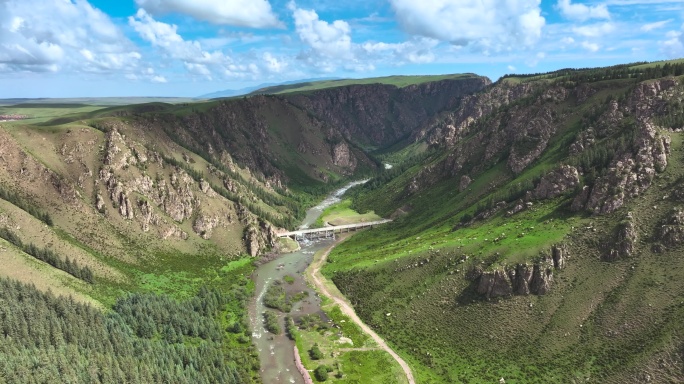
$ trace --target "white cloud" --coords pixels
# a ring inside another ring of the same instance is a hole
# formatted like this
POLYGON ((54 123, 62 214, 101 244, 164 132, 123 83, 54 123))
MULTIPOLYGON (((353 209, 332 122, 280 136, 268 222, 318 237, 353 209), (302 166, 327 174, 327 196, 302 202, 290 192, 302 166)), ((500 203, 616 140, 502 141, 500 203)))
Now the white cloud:
POLYGON ((649 32, 653 30, 661 28, 672 21, 674 20, 672 19, 667 19, 669 20, 665 20, 646 24, 641 27, 641 31, 645 32, 649 32))
POLYGON ((202 45, 197 41, 187 41, 178 33, 176 25, 169 24, 157 21, 143 9, 139 9, 135 16, 129 17, 129 23, 140 36, 154 46, 161 49, 168 58, 182 61, 185 68, 189 73, 211 79, 213 74, 208 66, 216 66, 221 67, 230 64, 232 60, 220 51, 213 51, 211 52, 203 50, 202 45))
POLYGON ((574 33, 580 35, 584 37, 602 37, 612 32, 616 29, 614 24, 610 22, 604 22, 595 24, 576 27, 573 27, 572 30, 574 33))
POLYGON ((591 52, 597 52, 600 48, 599 44, 588 42, 589 41, 585 41, 581 43, 581 46, 585 49, 591 52))
POLYGON ((558 0, 556 7, 564 17, 572 20, 583 21, 591 19, 610 19, 610 14, 605 4, 601 4, 593 6, 589 6, 579 3, 572 4, 570 0, 558 0))
POLYGON ((141 57, 133 45, 107 15, 92 6, 85 0, 70 1, 0 0, 0 64, 5 70, 98 72, 131 71, 136 67, 141 57))
POLYGON ((667 40, 661 42, 660 44, 662 52, 666 55, 671 58, 679 58, 684 56, 684 24, 682 24, 680 31, 669 31, 666 35, 667 40))
POLYGON ((281 27, 282 25, 272 10, 270 3, 266 0, 135 0, 137 5, 153 15, 159 15, 169 13, 179 13, 188 15, 198 20, 207 21, 214 24, 258 28, 281 27))
MULTIPOLYGON (((140 36, 162 52, 164 57, 172 62, 176 60, 180 61, 188 74, 212 80, 216 77, 222 78, 226 77, 234 79, 252 79, 282 72, 288 66, 284 60, 268 53, 257 54, 252 51, 234 58, 219 50, 207 51, 200 42, 195 40, 186 40, 179 34, 177 25, 164 23, 156 20, 143 9, 139 9, 135 16, 129 17, 129 23, 140 36)), ((148 68, 148 73, 143 77, 154 79, 156 75, 148 68)))
POLYGON ((408 0, 390 0, 391 5, 402 28, 410 34, 437 39, 459 45, 475 44, 486 50, 510 50, 517 46, 531 46, 539 40, 546 20, 541 15, 540 0, 426 0, 422 1, 408 0))
POLYGON ((168 82, 166 78, 163 76, 153 76, 151 79, 152 82, 157 83, 166 83, 168 82))
POLYGON ((306 44, 317 54, 326 58, 345 59, 351 59, 352 55, 351 29, 348 23, 342 20, 337 20, 330 23, 319 19, 318 14, 313 10, 308 10, 297 8, 293 1, 288 6, 293 11, 293 15, 295 23, 296 31, 301 40, 306 44))
POLYGON ((274 57, 271 53, 267 52, 262 55, 264 64, 270 73, 281 73, 289 66, 284 60, 274 57))
POLYGON ((391 61, 394 64, 414 63, 419 64, 429 63, 435 61, 435 55, 433 50, 439 43, 439 41, 431 38, 415 38, 408 41, 400 43, 368 42, 361 45, 362 50, 370 57, 376 56, 376 60, 384 58, 391 61), (390 54, 389 58, 385 55, 390 54))
POLYGON ((516 71, 516 67, 512 65, 508 65, 507 68, 508 71, 512 72, 516 71))

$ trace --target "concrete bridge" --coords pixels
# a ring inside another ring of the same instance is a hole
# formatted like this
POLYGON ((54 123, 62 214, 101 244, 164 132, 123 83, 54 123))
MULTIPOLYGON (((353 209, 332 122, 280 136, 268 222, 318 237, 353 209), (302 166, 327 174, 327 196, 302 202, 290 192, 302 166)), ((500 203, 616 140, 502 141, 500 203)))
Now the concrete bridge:
POLYGON ((284 232, 277 235, 280 237, 289 237, 295 240, 306 239, 334 238, 335 233, 341 233, 353 231, 364 228, 371 228, 378 225, 393 221, 388 219, 383 219, 383 220, 353 224, 334 226, 330 226, 319 228, 298 230, 289 232, 284 232))

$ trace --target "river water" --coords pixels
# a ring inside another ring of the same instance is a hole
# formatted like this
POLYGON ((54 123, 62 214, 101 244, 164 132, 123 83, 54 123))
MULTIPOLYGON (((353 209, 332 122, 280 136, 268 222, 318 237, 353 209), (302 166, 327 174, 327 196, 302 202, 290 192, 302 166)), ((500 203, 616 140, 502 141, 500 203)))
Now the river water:
MULTIPOLYGON (((284 315, 279 313, 279 319, 283 333, 279 335, 273 335, 264 329, 263 313, 267 310, 263 303, 263 297, 269 286, 276 280, 282 280, 287 274, 295 279, 293 284, 282 284, 289 294, 294 294, 298 292, 307 291, 309 296, 294 306, 290 314, 295 320, 303 315, 321 313, 320 299, 312 288, 308 287, 305 281, 304 272, 313 259, 313 255, 318 251, 328 246, 332 239, 314 241, 306 241, 300 242, 301 247, 299 251, 282 255, 276 259, 258 267, 253 276, 255 283, 255 295, 249 309, 250 322, 253 340, 259 352, 261 365, 261 376, 264 383, 292 383, 303 384, 304 380, 296 368, 294 361, 294 342, 285 336, 284 315)), ((367 182, 363 180, 351 183, 337 190, 318 205, 308 210, 300 229, 307 228, 315 222, 325 208, 340 201, 342 196, 349 188, 367 182)))

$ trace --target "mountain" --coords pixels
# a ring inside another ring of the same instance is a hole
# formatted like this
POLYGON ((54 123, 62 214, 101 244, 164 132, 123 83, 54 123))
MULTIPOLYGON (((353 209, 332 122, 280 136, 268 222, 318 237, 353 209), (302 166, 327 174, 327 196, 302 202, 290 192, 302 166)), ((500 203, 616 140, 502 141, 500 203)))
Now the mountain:
POLYGON ((313 78, 311 79, 303 79, 284 82, 278 83, 265 83, 255 86, 232 90, 231 89, 214 92, 198 96, 198 99, 206 99, 223 98, 239 96, 250 94, 256 91, 267 88, 272 87, 303 83, 313 82, 320 81, 335 80, 335 78, 313 78))
POLYGON ((351 208, 393 218, 393 223, 356 234, 333 249, 323 271, 347 297, 359 315, 409 363, 420 383, 489 382, 681 382, 684 378, 684 304, 682 245, 684 241, 682 130, 684 126, 684 64, 664 62, 508 76, 494 82, 474 74, 331 81, 271 89, 249 97, 184 104, 151 103, 103 108, 58 106, 0 107, 0 113, 26 116, 25 120, 0 123, 0 302, 0 370, 0 377, 12 383, 61 376, 71 381, 193 382, 219 380, 226 382, 258 382, 258 365, 247 322, 247 302, 254 293, 252 257, 279 250, 276 230, 295 227, 308 207, 348 180, 370 177, 369 183, 350 190, 351 208), (143 351, 139 363, 127 351, 143 351), (71 333, 65 319, 80 327, 71 333))
POLYGON ((506 77, 477 93, 465 97, 456 108, 438 114, 411 135, 405 146, 376 157, 395 166, 354 192, 354 206, 361 212, 368 210, 396 218, 393 224, 354 236, 334 249, 324 271, 353 303, 360 317, 391 342, 413 367, 419 382, 552 382, 593 381, 607 383, 681 382, 684 377, 684 328, 682 240, 682 138, 683 65, 660 63, 506 77))

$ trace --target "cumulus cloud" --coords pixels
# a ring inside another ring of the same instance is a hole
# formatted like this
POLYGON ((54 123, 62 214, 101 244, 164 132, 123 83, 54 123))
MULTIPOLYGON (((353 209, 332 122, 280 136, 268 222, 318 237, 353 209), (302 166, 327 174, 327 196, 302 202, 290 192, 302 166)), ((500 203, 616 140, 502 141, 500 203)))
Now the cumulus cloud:
POLYGON ((85 0, 65 1, 15 0, 0 1, 0 65, 6 70, 49 71, 67 70, 97 72, 126 71, 134 69, 141 57, 133 45, 107 15, 92 6, 85 0))
MULTIPOLYGON (((234 58, 219 50, 206 50, 199 41, 185 39, 179 34, 177 25, 164 23, 156 20, 143 9, 139 9, 135 16, 129 17, 129 24, 143 39, 161 51, 164 57, 172 61, 177 60, 181 61, 187 73, 211 80, 216 76, 234 78, 253 78, 259 75, 267 75, 282 72, 287 65, 284 60, 278 58, 268 53, 261 55, 247 54, 238 58, 234 58)), ((150 73, 147 77, 155 81, 155 77, 150 73)))
POLYGON ((341 68, 350 71, 362 72, 375 70, 375 63, 382 62, 397 65, 408 63, 428 63, 434 61, 435 56, 432 50, 440 42, 436 39, 424 37, 416 37, 400 43, 390 43, 369 41, 359 44, 352 41, 351 35, 352 31, 349 23, 343 20, 327 21, 321 19, 315 10, 298 8, 295 2, 291 1, 287 7, 292 11, 296 33, 307 48, 298 54, 297 59, 321 72, 329 73, 341 68))
POLYGON ((572 4, 570 0, 558 0, 556 7, 564 17, 572 20, 581 21, 585 21, 591 19, 610 19, 610 14, 605 4, 601 4, 593 6, 589 6, 579 3, 572 4))
POLYGON ((204 64, 209 63, 219 64, 227 58, 219 51, 208 52, 203 50, 201 44, 196 41, 186 41, 178 34, 176 25, 160 22, 156 20, 143 9, 139 9, 135 16, 129 17, 129 23, 140 36, 154 46, 161 48, 170 58, 182 60, 188 63, 204 64))
POLYGON ((300 39, 312 49, 317 54, 326 58, 343 59, 351 59, 353 55, 352 53, 351 30, 350 26, 346 21, 340 20, 336 20, 331 23, 319 19, 318 14, 313 10, 298 9, 293 1, 288 5, 293 14, 296 31, 300 39))
POLYGON ((540 8, 540 0, 425 0, 420 2, 413 0, 390 0, 391 5, 403 30, 411 34, 432 38, 461 46, 471 44, 478 45, 487 50, 509 50, 515 47, 530 46, 539 40, 545 21, 540 8))
POLYGON ((396 64, 413 63, 429 63, 435 61, 435 56, 433 50, 439 43, 439 41, 431 38, 415 38, 406 42, 398 43, 368 42, 361 45, 362 50, 371 57, 375 55, 384 57, 396 64), (389 53, 389 59, 387 56, 389 53))
POLYGON ((160 15, 168 13, 179 13, 188 15, 198 20, 207 21, 214 24, 257 28, 282 27, 281 23, 273 12, 269 0, 135 0, 137 5, 153 15, 160 15))

